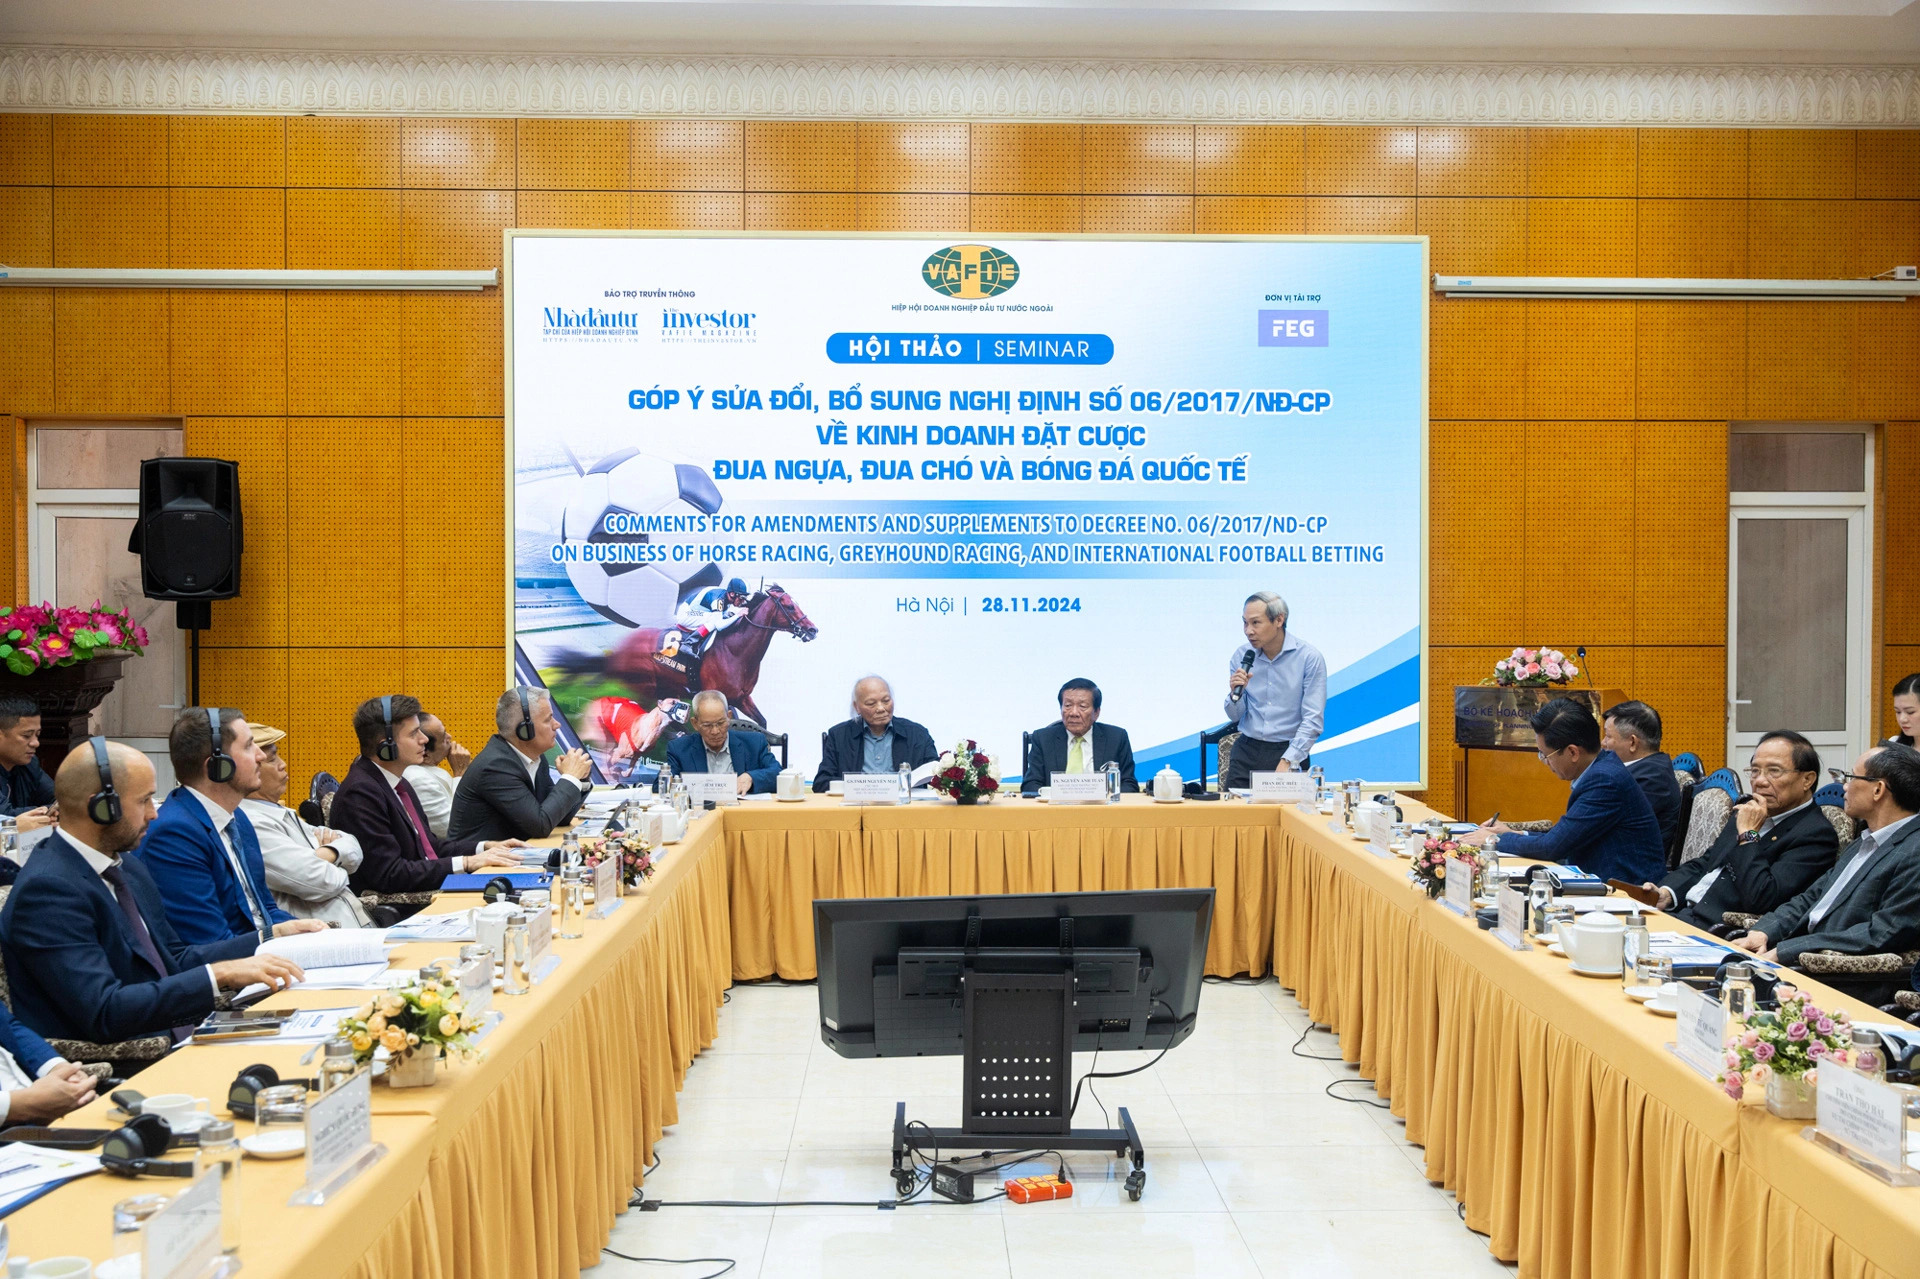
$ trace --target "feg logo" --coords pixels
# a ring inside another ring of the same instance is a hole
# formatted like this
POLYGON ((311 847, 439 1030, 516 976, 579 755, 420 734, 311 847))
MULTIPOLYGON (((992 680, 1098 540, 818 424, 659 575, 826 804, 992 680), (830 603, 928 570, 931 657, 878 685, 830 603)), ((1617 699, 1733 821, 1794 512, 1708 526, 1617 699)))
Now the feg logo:
POLYGON ((1010 290, 1019 279, 1019 267, 1012 256, 998 249, 981 245, 960 245, 942 249, 926 259, 921 269, 923 279, 930 289, 950 297, 962 299, 978 299, 992 297, 1010 290))
POLYGON ((1329 310, 1259 310, 1258 315, 1258 346, 1308 347, 1324 347, 1329 345, 1329 310))

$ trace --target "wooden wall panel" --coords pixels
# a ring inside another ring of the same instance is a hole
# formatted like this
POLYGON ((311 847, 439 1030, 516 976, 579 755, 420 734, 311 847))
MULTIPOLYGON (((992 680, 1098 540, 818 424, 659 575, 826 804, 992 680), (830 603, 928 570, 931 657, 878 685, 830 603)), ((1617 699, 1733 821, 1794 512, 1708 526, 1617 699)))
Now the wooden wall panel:
POLYGON ((1835 201, 1759 199, 1749 202, 1748 275, 1763 279, 1806 278, 1831 279, 1849 275, 1849 211, 1846 203, 1835 201))
POLYGON ((1635 303, 1627 301, 1528 300, 1526 307, 1526 409, 1535 418, 1629 420, 1634 414, 1635 364, 1635 303))
POLYGON ((859 196, 853 192, 766 192, 748 191, 745 196, 745 225, 748 230, 796 230, 819 231, 853 230, 859 227, 859 196))
POLYGON ((294 415, 338 415, 352 417, 395 417, 402 411, 401 345, 401 297, 395 293, 293 292, 286 299, 287 351, 286 355, 287 411, 294 415))
POLYGON ((517 175, 515 122, 510 120, 462 120, 431 118, 411 118, 401 121, 401 185, 407 188, 463 188, 494 189, 514 187, 517 175))
POLYGON ((1634 436, 1632 422, 1543 421, 1526 424, 1524 456, 1531 464, 1526 479, 1526 545, 1577 548, 1577 553, 1548 557, 1519 556, 1525 585, 1526 645, 1546 644, 1569 651, 1577 644, 1620 646, 1633 644, 1634 566, 1634 525, 1626 496, 1634 469, 1634 436), (1577 467, 1558 463, 1571 455, 1579 458, 1577 467))
MULTIPOLYGON (((235 648, 264 653, 261 666, 277 660, 284 689, 285 648, 290 638, 291 579, 289 575, 287 430, 284 418, 187 417, 182 430, 185 454, 237 461, 245 523, 245 545, 242 560, 241 594, 235 599, 213 602, 213 625, 203 640, 203 648, 235 648)), ((300 631, 310 634, 331 611, 303 588, 300 594, 300 631)), ((327 543, 342 548, 347 542, 345 525, 337 523, 327 543)), ((250 697, 215 704, 249 706, 250 697)), ((284 718, 284 703, 273 711, 284 718)))
POLYGON ((631 207, 633 194, 622 191, 520 191, 515 198, 516 208, 511 225, 523 228, 601 229, 624 229, 633 225, 631 207))
POLYGON ((1089 196, 1084 197, 1082 209, 1082 231, 1090 234, 1191 233, 1194 229, 1194 200, 1188 196, 1089 196))
MULTIPOLYGON (((205 704, 236 707, 251 724, 265 724, 288 731, 288 718, 295 698, 291 695, 288 681, 289 652, 284 646, 252 648, 210 648, 212 632, 202 641, 201 666, 201 694, 205 704)), ((290 738, 280 744, 280 754, 292 768, 306 766, 297 788, 290 777, 288 799, 291 803, 306 797, 310 776, 318 768, 304 762, 300 744, 290 738)))
POLYGON ((1747 196, 1748 136, 1744 129, 1650 129, 1641 131, 1637 141, 1637 194, 1642 198, 1743 198, 1747 196))
POLYGON ((320 189, 286 191, 287 242, 286 263, 287 269, 399 269, 402 261, 402 193, 395 190, 320 189))
POLYGON ((49 185, 53 182, 52 141, 53 117, 49 115, 0 114, 0 185, 49 185))
POLYGON ((301 117, 287 119, 287 185, 293 187, 348 188, 397 188, 402 182, 402 124, 400 120, 356 117, 301 117))
POLYGON ((1195 232, 1203 234, 1230 234, 1295 235, 1305 233, 1305 201, 1297 197, 1251 196, 1202 196, 1195 200, 1195 232))
POLYGON ((1303 190, 1306 194, 1328 196, 1412 196, 1416 192, 1417 132, 1410 126, 1331 126, 1311 125, 1305 127, 1305 162, 1303 190))
POLYGON ((1528 195, 1541 197, 1605 198, 1637 195, 1637 132, 1629 128, 1538 128, 1528 129, 1528 195))
POLYGON ((1870 277, 1882 274, 1896 266, 1920 264, 1920 200, 1897 201, 1855 201, 1849 203, 1849 257, 1845 276, 1852 278, 1870 277))
POLYGON ((52 267, 53 263, 53 231, 52 190, 47 187, 0 187, 0 262, 10 266, 52 267))
POLYGON ((1435 296, 1429 303, 1429 414, 1434 419, 1518 419, 1526 416, 1524 395, 1515 395, 1515 387, 1526 387, 1528 363, 1527 331, 1530 302, 1516 299, 1451 299, 1435 296))
POLYGON ((55 373, 54 410, 64 413, 161 415, 170 411, 168 294, 161 290, 100 290, 64 288, 54 291, 55 373))
POLYGON ((342 778, 359 753, 351 725, 354 709, 368 697, 404 692, 404 653, 392 644, 379 647, 292 647, 287 651, 288 721, 282 726, 298 753, 290 760, 289 791, 304 795, 314 772, 324 770, 342 778))
MULTIPOLYGON (((1632 649, 1631 681, 1626 690, 1656 708, 1662 717, 1663 748, 1673 755, 1692 750, 1710 771, 1726 764, 1726 651, 1723 645, 1695 647, 1639 647, 1632 649)), ((1603 686, 1616 677, 1617 666, 1626 652, 1590 653, 1589 670, 1599 663, 1595 680, 1603 686)))
POLYGON ((1599 200, 1555 198, 1528 201, 1528 274, 1551 276, 1629 276, 1635 274, 1637 201, 1622 199, 1599 200))
POLYGON ((1738 419, 1746 415, 1746 371, 1747 305, 1743 302, 1683 302, 1651 301, 1636 303, 1636 414, 1654 420, 1738 419))
POLYGON ((1755 301, 1748 305, 1747 413, 1757 420, 1838 420, 1848 417, 1854 408, 1851 351, 1854 318, 1852 304, 1836 303, 1755 301))
POLYGON ((1495 662, 1507 656, 1514 644, 1506 643, 1492 646, 1470 647, 1434 647, 1429 650, 1429 681, 1427 705, 1429 784, 1425 801, 1444 812, 1457 812, 1456 795, 1462 752, 1453 743, 1453 691, 1456 685, 1476 684, 1491 673, 1495 662))
POLYGON ((1040 232, 1079 232, 1082 228, 1082 197, 1075 195, 975 195, 970 200, 972 228, 975 232, 1017 231, 1040 232))
MULTIPOLYGON (((1728 521, 1726 463, 1727 431, 1723 422, 1640 422, 1633 426, 1632 522, 1635 531, 1632 615, 1634 643, 1642 645, 1707 645, 1724 643, 1726 634, 1728 521)), ((1618 500, 1622 487, 1607 485, 1618 500)))
MULTIPOLYGON (((1897 305, 1881 304, 1859 307, 1854 314, 1853 365, 1854 404, 1853 417, 1872 420, 1920 418, 1920 378, 1914 375, 1920 368, 1920 308, 1910 302, 1897 305)), ((1911 500, 1897 512, 1896 526, 1902 536, 1920 536, 1920 523, 1911 500)), ((1912 491, 1898 493, 1901 499, 1911 499, 1912 491)))
POLYGON ((1747 275, 1748 237, 1746 200, 1709 199, 1643 199, 1638 202, 1636 233, 1636 274, 1645 277, 1693 278, 1737 278, 1747 275))
POLYGON ((118 267, 165 268, 168 251, 168 192, 163 188, 55 187, 52 196, 54 266, 86 268, 118 267))
POLYGON ((7 336, 0 344, 0 414, 25 415, 52 412, 55 406, 54 289, 8 288, 0 291, 0 332, 7 336))
MULTIPOLYGON (((1073 124, 980 124, 971 128, 971 190, 976 193, 1078 193, 1084 190, 1082 179, 1081 126, 1073 124)), ((976 226, 980 211, 975 207, 976 226)))
POLYGON ((1525 196, 1527 192, 1527 134, 1519 128, 1424 126, 1417 130, 1417 193, 1422 196, 1525 196))
POLYGON ((1759 199, 1846 199, 1855 196, 1854 164, 1856 135, 1851 131, 1808 129, 1756 129, 1749 132, 1749 196, 1759 199))
POLYGON ((1331 197, 1305 199, 1307 234, 1314 235, 1409 235, 1417 232, 1416 203, 1414 198, 1331 197))
POLYGON ((469 270, 495 268, 501 266, 504 230, 515 223, 515 194, 511 191, 452 190, 404 192, 402 211, 402 264, 405 269, 469 270))
POLYGON ((631 195, 630 211, 631 225, 636 228, 673 229, 742 229, 745 225, 744 198, 740 193, 731 191, 670 191, 666 192, 636 192, 631 195))
POLYGON ((175 268, 280 270, 286 266, 286 192, 280 188, 174 188, 169 191, 167 265, 175 268))
POLYGON ((910 193, 875 193, 860 195, 858 203, 860 229, 864 231, 918 231, 963 233, 970 229, 970 201, 966 194, 910 193))
POLYGON ((282 415, 286 410, 286 293, 229 290, 169 291, 172 412, 184 414, 282 415))
POLYGON ((845 121, 749 121, 744 128, 745 190, 781 192, 849 192, 857 189, 858 143, 856 124, 845 121))
POLYGON ((1195 192, 1204 195, 1293 195, 1304 191, 1305 147, 1304 126, 1292 125, 1214 126, 1195 126, 1195 192))
POLYGON ((1086 193, 1093 194, 1132 195, 1167 194, 1191 195, 1195 188, 1193 126, 1180 125, 1087 124, 1082 135, 1086 193))
POLYGON ((630 180, 637 190, 744 191, 744 125, 740 121, 666 120, 632 122, 633 147, 630 180))
POLYGON ((1856 133, 1856 168, 1854 197, 1864 200, 1920 200, 1920 130, 1904 130, 1863 130, 1856 133))
POLYGON ((494 416, 502 413, 504 348, 502 302, 497 292, 479 294, 405 294, 401 299, 401 367, 403 412, 409 416, 494 416))
POLYGON ((27 548, 27 465, 26 450, 27 430, 24 420, 17 417, 0 419, 0 494, 7 497, 10 517, 0 529, 0 592, 5 592, 9 599, 23 601, 30 598, 27 548))
POLYGON ((857 127, 858 154, 857 179, 861 192, 967 193, 968 189, 971 138, 965 123, 910 123, 860 122, 857 127))
POLYGON ((500 419, 405 419, 401 431, 401 457, 407 490, 401 504, 400 540, 404 550, 401 637, 403 646, 491 645, 497 655, 505 641, 501 596, 502 548, 506 537, 501 478, 505 472, 504 425, 500 419))
POLYGON ((1526 624, 1526 579, 1517 567, 1515 548, 1527 545, 1527 502, 1513 493, 1488 502, 1461 502, 1459 495, 1474 491, 1484 480, 1485 459, 1496 454, 1520 455, 1522 428, 1503 422, 1435 421, 1429 431, 1429 486, 1434 499, 1429 506, 1429 608, 1430 644, 1437 645, 1519 643, 1526 624))
POLYGON ((174 187, 248 187, 283 188, 287 183, 285 118, 256 116, 175 116, 167 119, 169 182, 174 187))
MULTIPOLYGON (((1887 588, 1880 593, 1883 639, 1888 645, 1920 645, 1920 593, 1909 585, 1920 581, 1920 528, 1913 517, 1912 499, 1908 496, 1903 507, 1885 512, 1886 543, 1881 547, 1882 581, 1887 588)), ((1883 494, 1901 502, 1899 495, 1920 494, 1920 421, 1890 421, 1882 428, 1876 462, 1883 494)), ((1889 672, 1889 681, 1899 675, 1889 672)), ((1907 668, 1920 670, 1920 664, 1907 668)))
POLYGON ((1444 275, 1525 275, 1527 271, 1527 201, 1515 198, 1423 198, 1418 199, 1416 233, 1430 236, 1430 271, 1444 275))
POLYGON ((58 186, 161 187, 168 183, 168 119, 160 115, 60 114, 52 122, 52 182, 58 186))
POLYGON ((476 754, 496 730, 492 712, 499 696, 508 687, 503 649, 497 645, 490 648, 461 648, 410 646, 402 651, 402 679, 405 691, 421 701, 423 708, 438 716, 454 738, 476 754))
POLYGON ((400 532, 408 490, 403 470, 401 424, 396 419, 289 418, 286 435, 288 570, 292 607, 301 614, 300 637, 305 640, 323 637, 336 648, 385 648, 400 643, 404 578, 404 544, 400 532), (338 614, 340 624, 316 628, 308 611, 317 604, 338 614))

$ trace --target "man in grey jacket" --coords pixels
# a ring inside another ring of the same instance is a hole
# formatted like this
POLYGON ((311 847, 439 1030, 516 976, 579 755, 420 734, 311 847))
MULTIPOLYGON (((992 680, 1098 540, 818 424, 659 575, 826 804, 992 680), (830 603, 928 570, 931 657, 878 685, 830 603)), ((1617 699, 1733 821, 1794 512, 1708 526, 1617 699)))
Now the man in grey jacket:
POLYGON ((281 803, 288 784, 288 768, 278 749, 285 732, 263 725, 253 725, 253 741, 261 754, 260 785, 240 802, 259 841, 269 889, 280 907, 297 918, 311 918, 345 928, 372 926, 370 918, 349 886, 349 875, 361 865, 362 851, 355 836, 310 825, 281 803))

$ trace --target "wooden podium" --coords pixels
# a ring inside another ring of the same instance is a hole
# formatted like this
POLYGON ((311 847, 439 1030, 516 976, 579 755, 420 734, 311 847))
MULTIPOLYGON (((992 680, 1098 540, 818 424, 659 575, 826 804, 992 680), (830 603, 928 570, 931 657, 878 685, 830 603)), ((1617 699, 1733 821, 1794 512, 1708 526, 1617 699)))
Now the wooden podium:
POLYGON ((1463 821, 1482 822, 1497 813, 1504 821, 1554 820, 1565 812, 1570 786, 1556 777, 1537 757, 1537 744, 1528 720, 1545 703, 1563 697, 1587 705, 1598 721, 1606 709, 1628 698, 1622 690, 1562 686, 1532 687, 1465 685, 1454 688, 1454 742, 1464 751, 1464 766, 1457 772, 1456 809, 1463 821))

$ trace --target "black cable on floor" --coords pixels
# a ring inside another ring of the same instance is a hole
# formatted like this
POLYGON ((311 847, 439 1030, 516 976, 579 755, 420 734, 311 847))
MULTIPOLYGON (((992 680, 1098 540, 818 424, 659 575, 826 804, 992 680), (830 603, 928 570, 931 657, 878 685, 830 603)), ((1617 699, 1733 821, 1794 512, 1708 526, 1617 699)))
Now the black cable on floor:
POLYGON ((1267 984, 1276 980, 1274 975, 1270 974, 1263 977, 1255 978, 1250 976, 1238 975, 1230 977, 1208 976, 1203 977, 1203 984, 1246 986, 1251 987, 1267 984))
POLYGON ((1356 1077, 1331 1081, 1324 1091, 1326 1095, 1336 1100, 1350 1103, 1361 1104, 1383 1109, 1390 1109, 1390 1103, 1372 1100, 1362 1097, 1347 1097, 1333 1092, 1334 1088, 1342 1085, 1359 1083, 1371 1086, 1373 1081, 1356 1077))
POLYGON ((710 1263, 720 1263, 722 1268, 700 1277, 700 1279, 716 1279, 736 1268, 737 1262, 733 1259, 713 1257, 704 1258, 674 1259, 656 1257, 634 1256, 622 1253, 609 1247, 602 1250, 607 1254, 625 1260, 640 1263, 683 1265, 710 1263))
POLYGON ((1310 1021, 1291 1047, 1290 1052, 1297 1057, 1310 1060, 1323 1061, 1344 1061, 1343 1057, 1338 1054, 1327 1056, 1301 1052, 1300 1047, 1304 1042, 1308 1034, 1317 1028, 1317 1024, 1310 1021))
MULTIPOLYGON (((1168 1044, 1162 1048, 1153 1060, 1140 1066, 1117 1072, 1097 1072, 1090 1071, 1082 1075, 1075 1088, 1069 1112, 1070 1121, 1077 1109, 1081 1088, 1092 1078, 1121 1078, 1140 1073, 1157 1065, 1173 1045, 1170 1039, 1168 1044)), ((1170 1018, 1177 1022, 1177 1017, 1172 1007, 1159 997, 1153 997, 1152 1003, 1166 1009, 1170 1018)))

